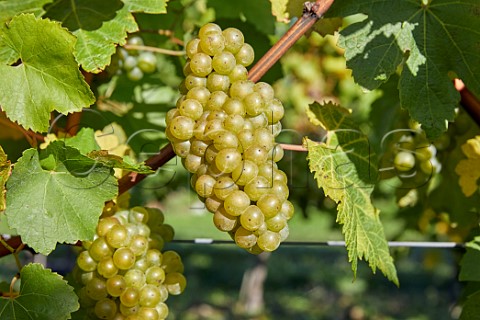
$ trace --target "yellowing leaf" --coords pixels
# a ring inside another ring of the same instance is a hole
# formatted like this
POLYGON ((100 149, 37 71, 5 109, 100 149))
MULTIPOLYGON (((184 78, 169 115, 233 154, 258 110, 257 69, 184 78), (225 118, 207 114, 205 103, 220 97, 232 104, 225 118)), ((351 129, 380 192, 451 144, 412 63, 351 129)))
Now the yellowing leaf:
POLYGON ((315 103, 310 106, 310 118, 314 117, 328 131, 326 140, 322 142, 316 142, 306 138, 304 143, 308 151, 308 159, 311 172, 315 172, 314 176, 317 181, 319 188, 324 188, 325 194, 338 203, 337 223, 343 224, 342 232, 344 233, 349 259, 352 264, 352 271, 356 274, 358 259, 364 259, 368 261, 372 270, 380 269, 386 277, 398 285, 398 278, 379 217, 379 210, 374 207, 370 199, 377 177, 377 170, 367 137, 355 128, 347 110, 329 103, 322 105, 315 103))
POLYGON ((276 17, 277 21, 282 22, 288 22, 289 20, 289 15, 287 9, 287 5, 289 1, 290 0, 270 0, 272 7, 272 14, 276 17))
POLYGON ((478 187, 477 181, 480 177, 480 136, 476 136, 475 138, 469 140, 461 147, 463 152, 467 157, 467 159, 461 160, 455 168, 455 172, 460 176, 459 181, 463 193, 468 197, 473 195, 477 191, 478 187))
POLYGON ((0 211, 6 210, 5 209, 6 205, 5 204, 5 184, 8 179, 10 172, 10 161, 8 161, 7 156, 4 151, 2 147, 0 145, 0 211))

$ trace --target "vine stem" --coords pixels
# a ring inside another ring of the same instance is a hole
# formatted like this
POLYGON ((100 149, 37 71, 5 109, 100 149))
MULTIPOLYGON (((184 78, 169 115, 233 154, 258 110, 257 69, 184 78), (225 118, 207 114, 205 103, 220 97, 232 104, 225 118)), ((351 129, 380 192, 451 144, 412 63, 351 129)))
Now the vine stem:
POLYGON ((465 85, 460 79, 454 79, 454 83, 456 90, 460 93, 461 99, 460 103, 471 117, 476 122, 479 127, 480 125, 480 102, 473 94, 465 85))
POLYGON ((147 46, 139 45, 126 44, 122 47, 128 50, 138 50, 154 52, 173 56, 183 56, 185 55, 185 51, 178 51, 160 48, 147 46))

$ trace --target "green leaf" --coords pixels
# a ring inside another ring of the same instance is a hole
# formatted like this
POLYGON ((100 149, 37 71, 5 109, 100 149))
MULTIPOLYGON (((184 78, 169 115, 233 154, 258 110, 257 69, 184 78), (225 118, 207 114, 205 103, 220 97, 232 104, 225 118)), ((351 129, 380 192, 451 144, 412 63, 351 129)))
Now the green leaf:
POLYGON ((79 150, 67 146, 61 141, 54 141, 44 150, 27 149, 17 162, 7 183, 7 206, 6 213, 10 227, 15 228, 24 242, 38 252, 47 254, 53 250, 57 242, 74 243, 79 240, 91 240, 95 233, 95 229, 105 201, 112 199, 117 193, 117 181, 112 175, 112 170, 89 158, 80 154, 79 150))
POLYGON ((150 174, 155 172, 148 166, 143 163, 135 164, 131 158, 127 157, 122 158, 122 157, 116 155, 110 154, 105 150, 101 150, 99 151, 93 151, 88 154, 88 157, 104 165, 112 168, 116 168, 123 169, 128 171, 135 172, 143 174, 150 174))
POLYGON ((7 158, 7 156, 4 151, 2 147, 0 145, 0 211, 6 210, 5 209, 6 204, 5 201, 5 186, 6 182, 8 179, 10 171, 10 162, 7 158))
POLYGON ((446 120, 453 121, 455 108, 460 97, 447 73, 454 72, 476 95, 480 95, 480 46, 476 45, 480 42, 480 20, 478 16, 479 5, 477 0, 462 0, 454 2, 447 0, 433 0, 428 2, 421 0, 410 1, 404 0, 378 0, 373 6, 371 1, 346 0, 334 3, 328 13, 329 16, 345 16, 361 13, 368 14, 368 19, 350 25, 341 32, 340 45, 346 49, 347 66, 353 70, 353 76, 358 83, 369 89, 376 88, 400 68, 399 88, 402 107, 407 108, 412 117, 420 123, 429 136, 436 137, 447 129, 446 120))
POLYGON ((168 0, 122 0, 130 12, 142 12, 152 14, 159 14, 166 13, 166 7, 168 0))
POLYGON ((480 281, 480 274, 478 266, 480 265, 480 252, 478 249, 471 247, 467 247, 466 252, 463 257, 460 263, 461 267, 459 275, 459 281, 480 281))
MULTIPOLYGON (((243 18, 242 20, 249 22, 256 27, 257 30, 264 34, 273 34, 275 30, 275 20, 271 12, 271 6, 269 2, 265 0, 260 1, 256 0, 231 1, 217 0, 208 0, 208 6, 215 9, 217 19, 236 19, 243 18)), ((245 33, 247 43, 249 40, 249 34, 245 33)))
POLYGON ((0 82, 0 104, 7 115, 12 121, 16 121, 25 128, 37 131, 47 131, 49 125, 50 113, 55 110, 64 114, 88 108, 95 100, 94 96, 80 72, 76 61, 72 53, 75 41, 74 37, 57 23, 42 19, 38 19, 32 14, 23 14, 13 18, 6 29, 0 33, 0 78, 9 80, 0 82), (20 65, 11 65, 15 63, 20 65))
POLYGON ((0 298, 0 319, 16 319, 21 320, 25 319, 52 320, 59 320, 70 319, 70 314, 79 309, 78 298, 73 290, 61 276, 53 272, 49 269, 44 269, 43 265, 39 264, 30 264, 23 267, 20 272, 21 282, 19 295, 13 298, 0 298))
POLYGON ((343 224, 342 232, 344 233, 349 259, 352 264, 352 269, 355 276, 357 269, 357 260, 365 258, 374 272, 379 268, 387 278, 398 285, 398 278, 379 217, 379 210, 374 207, 371 201, 371 196, 377 177, 377 170, 367 137, 356 128, 347 110, 329 103, 322 105, 315 103, 310 105, 309 116, 314 124, 320 124, 328 131, 326 140, 322 142, 316 142, 306 138, 304 143, 308 150, 308 159, 311 172, 315 172, 314 176, 317 181, 319 187, 324 189, 325 194, 338 203, 337 223, 343 224))
POLYGON ((75 136, 68 138, 64 139, 65 145, 75 148, 79 150, 81 154, 86 155, 90 152, 96 150, 101 150, 95 139, 95 131, 91 128, 82 128, 75 136))
POLYGON ((71 31, 77 38, 77 42, 75 46, 75 56, 80 65, 87 71, 97 73, 103 70, 111 61, 111 57, 115 52, 117 43, 122 45, 126 43, 127 32, 134 32, 138 30, 138 27, 133 16, 129 11, 128 7, 119 0, 109 0, 101 1, 91 0, 85 1, 77 0, 73 1, 67 0, 58 0, 48 7, 45 16, 62 22, 63 26, 71 31))
POLYGON ((460 320, 479 320, 480 318, 480 291, 478 291, 468 296, 467 300, 463 306, 462 312, 460 318, 460 320))
POLYGON ((2 24, 10 19, 16 15, 23 13, 31 13, 38 17, 39 16, 44 13, 43 6, 53 0, 24 0, 20 1, 16 0, 6 0, 4 1, 0 1, 0 24, 2 24))

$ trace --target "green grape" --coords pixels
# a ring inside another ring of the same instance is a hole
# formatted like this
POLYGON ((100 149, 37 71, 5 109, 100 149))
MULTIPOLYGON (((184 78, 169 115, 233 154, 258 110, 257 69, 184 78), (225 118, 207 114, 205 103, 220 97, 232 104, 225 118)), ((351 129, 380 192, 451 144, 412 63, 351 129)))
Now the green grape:
POLYGON ((127 71, 129 71, 133 69, 137 66, 137 58, 133 56, 126 56, 123 61, 123 68, 127 71))
POLYGON ((112 277, 116 275, 118 273, 118 269, 115 265, 112 258, 110 257, 103 257, 98 263, 97 268, 97 272, 102 276, 107 279, 112 277))
POLYGON ((181 294, 184 290, 186 286, 186 279, 183 274, 182 274, 178 272, 175 272, 171 273, 167 273, 164 284, 168 290, 169 294, 176 295, 177 295, 181 294))
POLYGON ((254 145, 260 146, 264 148, 265 150, 269 150, 273 148, 274 146, 274 136, 265 128, 260 128, 255 130, 254 135, 254 145))
POLYGON ((86 287, 82 287, 77 293, 79 300, 79 302, 83 308, 85 308, 94 307, 97 301, 91 298, 88 295, 86 291, 86 287))
POLYGON ((238 190, 238 187, 230 176, 224 176, 220 177, 216 180, 216 184, 214 186, 214 194, 221 200, 225 200, 229 194, 231 194, 233 191, 238 190))
POLYGON ((282 214, 278 214, 270 218, 265 221, 267 226, 268 230, 275 232, 279 232, 284 228, 287 226, 287 220, 282 214))
POLYGON ((128 307, 120 303, 119 305, 119 309, 122 315, 128 318, 125 319, 133 319, 129 317, 138 315, 137 314, 139 309, 139 305, 135 305, 132 307, 128 307))
POLYGON ((216 179, 223 176, 227 175, 229 174, 225 173, 218 168, 215 163, 216 162, 213 162, 209 164, 208 167, 206 174, 211 176, 216 179))
POLYGON ((139 319, 144 320, 156 320, 160 319, 159 316, 157 309, 155 308, 140 307, 137 316, 138 314, 139 319))
POLYGON ((135 256, 140 256, 146 253, 148 249, 148 240, 145 236, 139 235, 135 235, 132 239, 130 243, 129 248, 131 249, 135 256))
POLYGON ((287 200, 289 195, 289 190, 287 185, 286 184, 279 181, 273 181, 272 185, 269 187, 271 188, 269 192, 276 194, 282 201, 287 200))
POLYGON ((253 131, 248 129, 243 129, 237 133, 237 137, 240 143, 240 152, 244 153, 250 146, 252 146, 255 140, 255 136, 253 131))
MULTIPOLYGON (((268 120, 264 113, 261 113, 255 116, 250 116, 247 118, 248 120, 251 124, 252 128, 249 129, 251 130, 255 130, 263 128, 263 129, 267 129, 268 120)), ((267 131, 271 132, 270 130, 267 131)))
POLYGON ((249 160, 252 161, 258 165, 263 163, 267 161, 268 157, 268 153, 266 149, 261 146, 260 146, 253 144, 244 151, 243 157, 245 160, 249 160))
POLYGON ((280 212, 284 217, 288 220, 292 218, 294 213, 294 209, 293 205, 290 201, 286 200, 282 203, 282 206, 280 212))
POLYGON ((183 272, 184 267, 180 256, 177 252, 169 250, 170 251, 165 251, 163 254, 162 267, 168 275, 168 273, 177 272, 183 272))
POLYGON ((186 76, 185 81, 185 87, 189 90, 190 90, 195 87, 206 87, 207 83, 207 78, 203 77, 199 77, 192 74, 190 74, 186 76))
POLYGON ((133 36, 127 40, 127 44, 138 46, 143 46, 144 44, 143 39, 139 36, 133 36))
POLYGON ((396 154, 394 160, 394 165, 396 170, 404 172, 411 170, 415 167, 415 159, 414 155, 410 152, 406 151, 401 151, 396 154))
POLYGON ((188 92, 186 96, 187 99, 191 99, 196 100, 201 103, 202 107, 206 106, 210 98, 211 93, 210 92, 207 88, 203 87, 195 87, 188 91, 188 92))
POLYGON ((237 222, 237 217, 231 215, 227 213, 223 207, 221 207, 214 213, 213 218, 214 225, 218 228, 216 229, 218 229, 222 231, 230 231, 234 229, 237 225, 238 221, 237 222))
POLYGON ((189 140, 178 143, 172 143, 172 146, 176 154, 180 157, 184 158, 189 154, 190 148, 190 141, 187 141, 189 140))
POLYGON ((208 175, 201 175, 197 180, 195 184, 195 189, 198 195, 204 198, 210 197, 213 193, 213 189, 216 182, 215 178, 212 177, 208 175))
POLYGON ((218 73, 214 72, 212 72, 212 73, 208 75, 206 85, 207 89, 211 92, 218 91, 222 91, 227 92, 230 86, 230 80, 228 76, 226 75, 222 75, 218 73))
POLYGON ((106 289, 109 295, 113 297, 119 297, 126 288, 127 287, 126 282, 123 276, 121 275, 116 275, 106 280, 106 289))
POLYGON ((174 236, 174 230, 172 226, 168 224, 163 224, 161 228, 157 231, 158 234, 162 236, 163 239, 167 242, 169 242, 173 240, 174 236))
POLYGON ((214 31, 210 31, 200 36, 200 46, 203 52, 207 53, 208 55, 213 56, 220 53, 224 50, 225 46, 225 40, 221 32, 214 31))
POLYGON ((200 28, 199 33, 199 38, 203 38, 204 37, 209 33, 213 32, 214 33, 222 32, 222 30, 217 24, 213 23, 207 23, 200 28))
POLYGON ((259 82, 254 85, 254 91, 259 93, 265 102, 271 102, 274 98, 274 91, 273 89, 268 83, 264 82, 259 82))
POLYGON ((249 197, 248 196, 244 191, 240 190, 235 190, 229 194, 225 199, 224 204, 225 211, 229 214, 233 216, 237 216, 241 215, 244 210, 249 206, 251 202, 249 197))
POLYGON ((237 114, 233 114, 226 117, 223 123, 223 125, 224 129, 231 132, 236 134, 242 130, 244 125, 244 119, 241 115, 237 114))
POLYGON ((264 216, 262 212, 257 205, 249 205, 251 206, 247 207, 240 216, 240 222, 241 224, 246 230, 253 231, 257 230, 262 224, 265 220, 264 216))
POLYGON ((274 147, 269 150, 268 154, 268 158, 269 160, 273 160, 274 162, 278 162, 282 159, 284 155, 284 151, 282 146, 280 144, 276 144, 274 147))
POLYGON ((178 108, 180 115, 188 117, 194 120, 198 120, 201 116, 203 113, 203 108, 201 104, 201 103, 196 100, 190 99, 185 99, 181 104, 179 108, 178 108))
POLYGON ((219 199, 216 195, 213 195, 205 199, 205 205, 208 211, 212 212, 213 213, 219 209, 223 204, 223 201, 219 199))
POLYGON ((236 184, 240 186, 244 186, 255 178, 258 174, 258 169, 259 171, 257 164, 252 161, 248 160, 245 160, 237 166, 232 172, 232 178, 235 182, 236 184))
POLYGON ((89 272, 96 270, 97 266, 97 262, 91 257, 88 251, 82 251, 78 256, 76 261, 79 268, 84 271, 89 272))
POLYGON ((100 237, 93 241, 93 242, 88 251, 91 257, 96 261, 100 261, 103 257, 110 256, 112 255, 113 251, 111 247, 106 242, 104 237, 100 237))
POLYGON ((212 91, 208 101, 206 105, 206 110, 214 111, 215 110, 222 110, 223 104, 227 101, 228 97, 227 93, 223 91, 212 91))
POLYGON ((146 277, 144 272, 140 270, 136 269, 130 269, 124 274, 124 278, 127 285, 127 287, 131 287, 139 289, 139 290, 145 285, 146 281, 146 277))
POLYGON ((270 252, 276 250, 278 247, 280 243, 280 234, 276 232, 271 231, 267 231, 260 235, 257 240, 257 243, 260 249, 266 251, 270 252))
POLYGON ((235 56, 230 52, 226 51, 224 51, 215 55, 212 60, 212 66, 215 71, 220 74, 225 75, 229 75, 229 74, 234 68, 236 64, 235 56))
POLYGON ((132 81, 138 81, 142 79, 144 74, 140 68, 136 66, 132 69, 127 71, 127 77, 132 81))
POLYGON ((230 83, 235 83, 236 81, 247 80, 248 78, 248 71, 245 66, 237 64, 229 74, 230 83))
POLYGON ((156 309, 158 313, 159 319, 166 319, 169 313, 169 311, 168 306, 164 303, 159 303, 156 307, 156 309))
POLYGON ((250 65, 254 60, 254 51, 250 44, 244 43, 239 50, 235 55, 236 61, 240 64, 246 67, 250 65))
POLYGON ((155 265, 147 269, 145 273, 146 277, 146 283, 148 284, 152 284, 158 286, 164 282, 165 276, 165 272, 163 268, 159 266, 155 265))
POLYGON ((234 148, 228 148, 220 150, 215 158, 215 163, 218 169, 222 172, 229 173, 233 171, 242 161, 242 155, 234 148))
POLYGON ((417 147, 415 150, 415 157, 420 161, 427 161, 431 159, 435 154, 435 148, 433 145, 429 145, 431 146, 417 147))
POLYGON ((273 182, 274 178, 273 180, 274 173, 278 168, 277 164, 271 161, 265 161, 267 162, 258 165, 258 175, 265 177, 269 182, 273 182))
POLYGON ((248 230, 241 226, 236 230, 234 238, 235 242, 239 247, 247 249, 252 247, 256 244, 257 240, 257 236, 251 231, 248 230))
POLYGON ((282 208, 283 203, 281 199, 276 195, 271 193, 268 193, 261 196, 256 203, 259 208, 267 219, 275 216, 279 213, 282 208))
MULTIPOLYGON (((171 121, 175 118, 180 115, 178 108, 171 108, 167 113, 165 117, 166 125, 169 126, 170 126, 171 121)), ((183 102, 184 99, 180 99, 178 100, 183 102)), ((182 97, 184 97, 183 95, 182 97)))
POLYGON ((258 177, 253 178, 250 182, 245 185, 244 189, 245 193, 249 196, 251 200, 255 201, 259 200, 260 197, 270 191, 271 186, 266 178, 261 176, 256 176, 258 177))
POLYGON ((135 257, 134 253, 131 249, 126 247, 122 247, 122 248, 117 249, 113 255, 113 259, 115 266, 119 269, 123 270, 127 270, 131 268, 134 265, 135 261, 135 257))
POLYGON ((243 117, 245 116, 246 112, 245 106, 242 101, 238 100, 239 99, 228 98, 226 102, 224 103, 223 108, 223 109, 227 115, 239 115, 243 117))
POLYGON ((86 294, 92 299, 97 301, 107 297, 107 292, 106 285, 105 281, 97 277, 93 277, 85 286, 86 290, 86 294))
POLYGON ((280 100, 276 99, 274 99, 267 103, 265 109, 266 109, 265 114, 267 117, 269 125, 270 124, 278 123, 283 117, 284 115, 284 109, 283 105, 280 100))
POLYGON ((237 136, 233 133, 229 131, 224 130, 219 132, 214 135, 213 134, 213 139, 214 147, 218 150, 220 150, 228 148, 234 148, 236 149, 238 147, 239 143, 237 136))
POLYGON ((101 319, 112 319, 115 315, 117 311, 117 306, 116 304, 113 300, 106 298, 105 299, 99 300, 95 305, 94 311, 96 316, 101 319))
POLYGON ((87 272, 85 273, 81 273, 80 277, 79 282, 85 285, 94 277, 96 276, 96 273, 94 272, 87 272))
POLYGON ((254 93, 254 84, 252 81, 246 80, 240 80, 242 81, 237 81, 232 83, 231 87, 229 92, 231 97, 239 100, 243 100, 244 98, 250 94, 254 93))
POLYGON ((151 284, 147 284, 140 290, 140 294, 139 301, 140 306, 149 307, 155 307, 160 301, 161 303, 161 294, 157 286, 151 284))
POLYGON ((156 55, 150 52, 141 52, 139 55, 137 62, 139 68, 145 73, 153 73, 156 69, 157 60, 156 55))
MULTIPOLYGON (((149 265, 145 257, 141 257, 140 259, 136 259, 135 263, 133 267, 135 269, 136 269, 140 270, 144 272, 148 269, 149 265)), ((152 238, 151 240, 150 238, 149 242, 149 246, 150 248, 152 238)))
POLYGON ((211 73, 212 71, 212 58, 207 54, 200 52, 198 53, 197 53, 191 58, 190 63, 190 68, 192 72, 195 76, 201 77, 205 77, 211 73))
POLYGON ((184 167, 190 172, 193 173, 195 173, 203 162, 201 157, 199 156, 197 156, 191 153, 190 153, 184 158, 182 158, 182 162, 184 167))
POLYGON ((138 304, 140 296, 139 290, 137 288, 131 287, 127 287, 120 296, 120 301, 125 307, 130 308, 134 307, 138 304))
POLYGON ((130 237, 126 229, 123 225, 114 225, 105 236, 105 239, 108 245, 114 248, 119 248, 123 246, 127 246, 130 242, 130 237))
POLYGON ((219 120, 223 121, 226 117, 227 116, 225 112, 220 110, 213 110, 215 111, 210 111, 209 114, 206 119, 208 121, 215 120, 219 120))
POLYGON ((201 52, 201 50, 199 47, 200 39, 198 38, 194 38, 187 43, 186 48, 186 53, 189 59, 191 59, 199 52, 201 52))
POLYGON ((137 225, 138 235, 147 238, 149 237, 151 232, 151 231, 147 224, 141 223, 137 225))
POLYGON ((243 33, 239 30, 235 28, 228 28, 222 31, 225 41, 225 49, 234 54, 238 52, 243 45, 244 43, 244 38, 243 33))
POLYGON ((171 123, 170 126, 170 131, 174 137, 179 139, 184 140, 190 139, 193 135, 194 125, 195 127, 195 121, 189 117, 181 116, 177 116, 179 117, 174 118, 171 123))
POLYGON ((119 224, 119 220, 114 217, 108 217, 100 219, 97 225, 96 231, 98 236, 102 237, 105 236, 112 227, 119 224))
POLYGON ((201 140, 195 139, 191 142, 191 146, 190 148, 191 154, 196 156, 201 157, 205 154, 205 152, 209 145, 203 141, 201 140))
POLYGON ((422 172, 428 175, 430 175, 434 173, 434 167, 431 161, 430 160, 420 161, 420 168, 422 172))
POLYGON ((243 101, 246 107, 246 113, 250 116, 256 116, 262 114, 265 110, 265 103, 260 93, 256 92, 252 92, 244 97, 243 101))

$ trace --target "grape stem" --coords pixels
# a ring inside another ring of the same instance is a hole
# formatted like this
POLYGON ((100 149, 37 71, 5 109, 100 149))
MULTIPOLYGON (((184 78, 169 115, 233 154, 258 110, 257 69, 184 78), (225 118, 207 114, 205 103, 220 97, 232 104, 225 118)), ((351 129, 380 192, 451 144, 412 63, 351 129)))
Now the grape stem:
POLYGON ((460 93, 461 99, 460 103, 464 108, 470 116, 476 123, 480 127, 480 102, 473 94, 465 85, 460 79, 454 79, 454 83, 456 90, 460 93))
POLYGON ((147 46, 139 45, 126 44, 122 47, 128 50, 137 50, 154 52, 167 55, 176 56, 183 56, 185 55, 185 51, 178 51, 160 48, 147 46))

